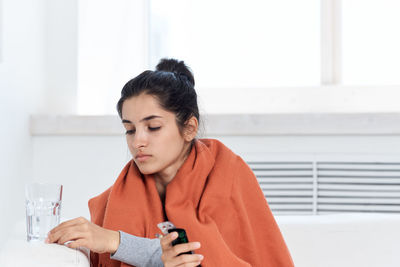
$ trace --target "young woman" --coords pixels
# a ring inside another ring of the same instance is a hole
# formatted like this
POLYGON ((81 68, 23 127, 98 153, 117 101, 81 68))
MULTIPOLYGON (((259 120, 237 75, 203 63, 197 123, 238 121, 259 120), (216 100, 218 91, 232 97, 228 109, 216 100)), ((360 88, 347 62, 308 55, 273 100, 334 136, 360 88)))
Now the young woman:
POLYGON ((82 217, 62 223, 50 232, 47 242, 63 244, 70 241, 67 245, 72 248, 83 246, 91 249, 91 262, 93 266, 199 266, 231 266, 290 267, 294 266, 283 238, 254 175, 246 163, 220 142, 212 139, 195 139, 199 126, 199 114, 193 76, 183 61, 164 59, 157 66, 155 71, 145 71, 127 83, 122 90, 117 109, 126 130, 127 144, 132 155, 132 159, 125 167, 114 184, 105 192, 89 201, 91 223, 82 217), (156 224, 170 220, 176 227, 185 229, 190 242, 173 246, 172 241, 177 238, 177 233, 171 233, 159 239, 155 236, 161 233, 156 224))

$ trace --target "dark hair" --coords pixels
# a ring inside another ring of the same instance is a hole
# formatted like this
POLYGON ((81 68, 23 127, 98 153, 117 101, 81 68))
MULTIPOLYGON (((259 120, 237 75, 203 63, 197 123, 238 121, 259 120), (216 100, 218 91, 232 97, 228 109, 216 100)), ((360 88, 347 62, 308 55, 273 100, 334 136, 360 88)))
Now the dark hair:
POLYGON ((176 114, 177 125, 181 132, 184 128, 187 121, 194 115, 200 123, 198 104, 197 106, 197 95, 194 87, 195 83, 193 75, 190 69, 185 64, 183 61, 179 61, 175 59, 161 59, 155 71, 148 70, 143 72, 126 83, 121 92, 121 97, 117 104, 117 110, 121 119, 122 117, 122 107, 125 100, 132 97, 145 93, 156 97, 161 107, 176 114))

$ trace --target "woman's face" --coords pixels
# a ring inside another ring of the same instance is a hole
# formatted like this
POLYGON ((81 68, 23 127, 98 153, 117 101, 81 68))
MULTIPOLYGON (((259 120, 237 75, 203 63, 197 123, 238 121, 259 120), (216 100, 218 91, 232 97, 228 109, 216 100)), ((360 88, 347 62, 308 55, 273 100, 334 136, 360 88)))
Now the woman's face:
POLYGON ((150 174, 161 173, 178 164, 184 156, 190 143, 186 142, 180 133, 176 121, 176 117, 174 113, 165 110, 161 108, 156 98, 147 94, 139 94, 141 95, 132 97, 124 101, 122 108, 122 121, 126 131, 126 138, 128 146, 133 158, 141 173, 146 174, 150 174))

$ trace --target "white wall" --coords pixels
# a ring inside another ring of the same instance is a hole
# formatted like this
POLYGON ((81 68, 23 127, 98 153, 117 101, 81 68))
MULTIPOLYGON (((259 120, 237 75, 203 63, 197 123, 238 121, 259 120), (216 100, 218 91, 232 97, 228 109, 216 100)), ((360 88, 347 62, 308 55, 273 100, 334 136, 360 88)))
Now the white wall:
MULTIPOLYGON (((87 205, 87 201, 91 198, 106 190, 117 178, 121 170, 131 158, 122 133, 118 135, 114 133, 107 134, 101 131, 97 134, 47 134, 43 131, 39 134, 33 136, 33 173, 35 181, 44 182, 55 182, 64 184, 62 217, 69 218, 84 216, 89 219, 89 213, 87 205)), ((294 161, 310 161, 314 160, 337 161, 370 161, 374 162, 387 161, 397 161, 400 154, 400 135, 387 136, 383 135, 303 135, 281 136, 277 135, 253 136, 248 135, 236 136, 229 136, 213 135, 212 137, 222 141, 235 152, 247 160, 294 161)), ((104 128, 97 125, 99 129, 104 128)))
POLYGON ((76 42, 74 31, 74 24, 70 21, 76 21, 77 12, 76 7, 76 1, 58 0, 51 1, 39 0, 1 0, 0 5, 0 32, 1 36, 0 41, 0 154, 0 240, 4 240, 10 232, 9 230, 17 220, 25 217, 24 202, 24 183, 33 180, 32 155, 32 139, 29 132, 29 118, 31 114, 55 112, 60 108, 66 108, 62 99, 71 100, 62 93, 71 88, 69 95, 74 95, 76 79, 73 53, 76 53, 70 43, 76 42), (62 32, 55 36, 55 25, 61 26, 62 32), (67 18, 61 14, 71 14, 67 18), (57 87, 56 83, 62 85, 57 87))
POLYGON ((131 158, 129 151, 127 149, 124 136, 33 136, 33 176, 35 181, 40 182, 54 182, 63 184, 63 197, 61 213, 61 217, 68 219, 83 216, 90 220, 88 207, 87 203, 89 199, 103 192, 114 183, 123 167, 131 158))
POLYGON ((32 168, 31 157, 32 153, 31 138, 29 134, 29 113, 38 112, 42 105, 45 73, 44 68, 44 40, 43 13, 44 1, 26 1, 3 0, 1 17, 3 21, 1 31, 3 36, 1 47, 2 58, 0 64, 0 120, 1 124, 0 139, 0 212, 1 216, 0 225, 0 240, 4 239, 14 220, 24 215, 24 201, 23 184, 30 179, 32 168))
MULTIPOLYGON (((201 134, 220 139, 229 147, 247 160, 284 161, 348 161, 397 162, 400 154, 400 114, 395 113, 381 114, 365 114, 265 114, 217 115, 201 114, 201 134)), ((130 158, 125 142, 124 131, 118 116, 48 116, 38 115, 32 117, 31 132, 33 136, 34 152, 33 171, 35 179, 39 181, 56 181, 65 185, 63 217, 88 216, 87 203, 88 199, 107 189, 115 180, 124 165, 130 158)))

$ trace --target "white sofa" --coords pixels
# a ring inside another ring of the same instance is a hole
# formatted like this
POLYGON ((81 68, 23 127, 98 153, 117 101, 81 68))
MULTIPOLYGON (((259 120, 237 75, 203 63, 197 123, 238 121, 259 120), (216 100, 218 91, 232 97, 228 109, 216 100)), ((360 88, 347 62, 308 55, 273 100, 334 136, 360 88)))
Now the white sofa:
MULTIPOLYGON (((361 213, 356 214, 306 215, 281 215, 275 217, 279 225, 295 263, 295 267, 400 267, 400 215, 388 214, 375 214, 361 213)), ((25 241, 25 221, 17 224, 13 238, 5 242, 0 252, 0 267, 17 267, 21 266, 42 267, 65 267, 69 266, 84 267, 90 267, 87 252, 70 249, 64 246, 41 244, 32 245, 25 241)))
POLYGON ((12 231, 11 237, 0 245, 0 267, 19 267, 23 266, 30 267, 90 267, 89 251, 83 248, 81 249, 71 249, 65 246, 54 244, 46 244, 42 242, 28 243, 26 240, 25 221, 21 221, 17 223, 12 231))
POLYGON ((344 214, 288 216, 275 216, 293 258, 296 267, 400 267, 400 215, 394 214, 370 214, 366 213, 350 214, 342 213, 344 214))

